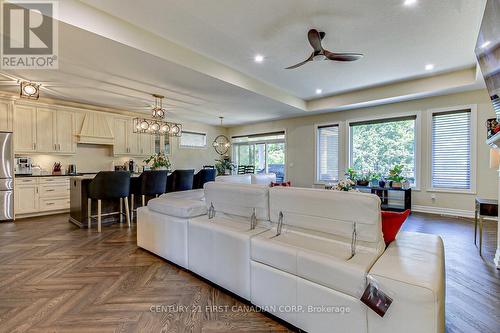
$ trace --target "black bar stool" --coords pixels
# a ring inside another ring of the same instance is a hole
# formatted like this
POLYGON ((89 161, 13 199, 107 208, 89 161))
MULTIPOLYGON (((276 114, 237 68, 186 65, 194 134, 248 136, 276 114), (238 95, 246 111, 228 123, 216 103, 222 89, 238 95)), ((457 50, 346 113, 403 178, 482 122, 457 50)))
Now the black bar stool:
POLYGON ((189 190, 193 189, 194 169, 190 169, 188 170, 176 170, 168 176, 167 185, 167 192, 173 192, 189 190))
POLYGON ((156 170, 152 171, 143 171, 139 177, 131 178, 131 186, 130 190, 131 196, 131 218, 133 219, 134 208, 135 200, 135 196, 141 196, 141 200, 142 206, 146 206, 146 196, 157 196, 161 194, 165 193, 166 188, 167 184, 167 179, 168 171, 164 170, 156 170))
POLYGON ((214 169, 203 169, 198 172, 198 173, 194 175, 193 188, 194 189, 202 189, 205 183, 213 181, 215 181, 216 174, 216 170, 214 169))
POLYGON ((125 202, 125 214, 128 226, 131 227, 130 219, 129 208, 127 199, 130 193, 130 172, 126 171, 100 171, 88 185, 88 228, 91 229, 91 220, 97 217, 98 227, 98 232, 101 232, 101 200, 107 200, 120 199, 120 213, 110 213, 105 215, 120 214, 120 222, 122 222, 122 203, 125 202), (91 206, 92 200, 97 200, 97 215, 91 216, 91 206))

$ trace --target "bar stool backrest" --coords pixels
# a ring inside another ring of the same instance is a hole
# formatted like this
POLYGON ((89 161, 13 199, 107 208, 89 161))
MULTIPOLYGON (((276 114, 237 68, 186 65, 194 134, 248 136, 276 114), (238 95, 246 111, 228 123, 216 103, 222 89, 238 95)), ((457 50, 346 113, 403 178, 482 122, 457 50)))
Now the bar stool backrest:
POLYGON ((194 169, 190 169, 188 170, 176 170, 168 176, 167 185, 167 192, 175 192, 180 191, 191 190, 193 187, 194 173, 194 169))
POLYGON ((139 176, 140 180, 141 192, 142 195, 152 196, 159 195, 164 193, 167 185, 167 179, 168 171, 164 170, 155 170, 153 171, 145 171, 139 176))
POLYGON ((105 199, 116 199, 121 198, 128 197, 130 192, 130 172, 126 171, 100 171, 88 185, 88 196, 92 199, 96 199, 100 200, 105 199))
POLYGON ((194 177, 193 189, 202 189, 205 183, 213 181, 215 181, 216 174, 216 170, 214 169, 201 169, 194 177))

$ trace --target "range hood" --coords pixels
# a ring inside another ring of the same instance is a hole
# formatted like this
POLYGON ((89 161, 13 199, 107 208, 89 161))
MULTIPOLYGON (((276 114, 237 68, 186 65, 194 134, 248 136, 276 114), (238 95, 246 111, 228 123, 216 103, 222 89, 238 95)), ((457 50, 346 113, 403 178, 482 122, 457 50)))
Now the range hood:
POLYGON ((83 122, 80 133, 78 135, 78 143, 86 144, 109 145, 114 145, 114 136, 109 124, 105 116, 98 113, 88 112, 85 116, 83 122))

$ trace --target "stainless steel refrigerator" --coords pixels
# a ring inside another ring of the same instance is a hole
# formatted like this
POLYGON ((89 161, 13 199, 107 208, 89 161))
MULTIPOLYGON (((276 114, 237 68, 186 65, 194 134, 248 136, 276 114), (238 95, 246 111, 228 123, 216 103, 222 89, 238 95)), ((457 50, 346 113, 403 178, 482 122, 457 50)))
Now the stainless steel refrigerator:
POLYGON ((14 182, 13 178, 14 174, 14 164, 13 141, 13 134, 9 132, 0 132, 0 222, 14 220, 14 182))

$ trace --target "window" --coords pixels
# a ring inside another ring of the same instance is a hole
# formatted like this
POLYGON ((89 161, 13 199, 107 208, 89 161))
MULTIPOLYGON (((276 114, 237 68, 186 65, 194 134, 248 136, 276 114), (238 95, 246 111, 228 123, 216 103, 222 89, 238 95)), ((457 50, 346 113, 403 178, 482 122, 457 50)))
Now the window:
POLYGON ((359 171, 366 172, 376 172, 383 176, 387 176, 390 169, 397 165, 404 165, 403 176, 407 178, 413 186, 416 186, 416 116, 410 116, 408 117, 402 117, 350 123, 350 166, 359 171))
POLYGON ((432 114, 432 141, 431 164, 431 187, 437 189, 471 190, 471 149, 472 145, 471 122, 471 110, 464 110, 460 111, 441 112, 432 114))
POLYGON ((325 126, 318 126, 316 136, 316 145, 317 149, 316 154, 316 180, 319 182, 325 182, 334 181, 339 179, 339 129, 338 125, 327 125, 325 126))
POLYGON ((256 173, 275 173, 278 182, 285 180, 285 133, 283 132, 270 133, 241 136, 232 137, 233 155, 233 162, 239 166, 254 166, 256 173))
POLYGON ((183 148, 205 148, 207 144, 206 142, 207 138, 205 133, 199 133, 186 131, 182 131, 182 135, 180 138, 180 147, 183 148))

